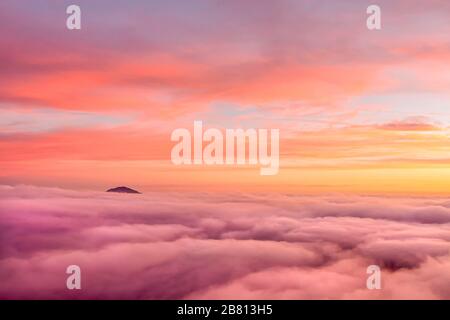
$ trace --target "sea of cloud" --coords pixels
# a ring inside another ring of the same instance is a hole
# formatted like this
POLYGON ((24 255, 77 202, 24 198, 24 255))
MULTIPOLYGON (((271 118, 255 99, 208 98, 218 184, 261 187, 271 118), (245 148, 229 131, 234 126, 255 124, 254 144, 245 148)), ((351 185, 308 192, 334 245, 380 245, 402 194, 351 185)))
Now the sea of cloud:
POLYGON ((0 186, 0 298, 99 299, 437 299, 450 299, 450 200, 443 198, 420 198, 334 195, 314 196, 270 193, 266 194, 154 192, 138 195, 75 191, 27 186, 0 186), (366 268, 372 264, 380 265, 382 275, 382 290, 366 289, 366 268), (74 264, 81 267, 81 290, 67 290, 66 285, 66 267, 74 264))

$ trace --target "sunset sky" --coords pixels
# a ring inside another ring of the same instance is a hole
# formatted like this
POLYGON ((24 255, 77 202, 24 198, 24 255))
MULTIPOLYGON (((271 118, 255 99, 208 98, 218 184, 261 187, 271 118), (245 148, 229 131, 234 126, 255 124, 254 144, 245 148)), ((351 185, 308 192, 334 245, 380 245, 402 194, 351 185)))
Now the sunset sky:
POLYGON ((303 192, 308 193, 447 194, 450 187, 450 3, 446 0, 423 0, 375 1, 382 9, 382 30, 370 32, 366 26, 366 8, 374 1, 216 0, 192 1, 75 1, 82 9, 82 30, 67 30, 65 9, 72 1, 6 1, 0 4, 0 185, 29 185, 96 190, 127 184, 140 190, 226 190, 303 192), (170 133, 177 128, 192 128, 194 120, 201 120, 208 128, 280 128, 280 170, 277 176, 259 176, 259 167, 232 167, 174 166, 170 160, 170 133))
POLYGON ((105 0, 0 0, 0 299, 450 299, 450 0, 444 0, 105 0), (204 129, 279 129, 280 165, 278 175, 260 175, 261 165, 175 165, 171 160, 172 132, 181 127, 193 132, 194 121, 202 121, 204 129), (381 7, 381 30, 368 30, 366 7, 375 3, 381 7), (66 28, 67 6, 74 4, 81 7, 81 31, 66 28), (67 266, 78 266, 81 271, 81 290, 68 286, 67 266), (367 285, 369 267, 374 266, 381 272, 381 285, 374 289, 367 285), (104 192, 120 185, 141 191, 134 194, 104 192))

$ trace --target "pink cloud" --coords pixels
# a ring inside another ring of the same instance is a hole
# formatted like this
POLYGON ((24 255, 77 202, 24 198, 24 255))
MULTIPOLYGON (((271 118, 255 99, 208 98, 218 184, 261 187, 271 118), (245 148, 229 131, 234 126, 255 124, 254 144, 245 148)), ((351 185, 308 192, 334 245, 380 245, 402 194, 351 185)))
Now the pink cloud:
POLYGON ((149 193, 141 195, 126 195, 97 192, 81 192, 22 186, 14 187, 2 186, 0 208, 0 298, 39 298, 62 299, 82 298, 123 299, 243 298, 280 299, 355 299, 450 298, 450 208, 446 199, 317 196, 237 194, 173 193, 149 193), (365 288, 366 269, 369 264, 378 264, 382 270, 383 290, 370 291, 365 288), (78 264, 82 270, 82 291, 70 291, 65 288, 66 266, 78 264))

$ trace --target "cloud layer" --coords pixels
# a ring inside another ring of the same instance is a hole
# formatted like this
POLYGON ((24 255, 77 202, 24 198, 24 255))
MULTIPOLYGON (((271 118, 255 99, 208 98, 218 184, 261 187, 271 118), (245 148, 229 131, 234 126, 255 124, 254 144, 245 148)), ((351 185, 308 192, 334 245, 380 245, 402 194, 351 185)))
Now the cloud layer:
POLYGON ((275 194, 254 195, 250 194, 156 193, 141 195, 128 195, 70 191, 22 186, 16 187, 2 186, 0 192, 0 298, 35 298, 176 299, 192 298, 209 299, 330 299, 402 299, 409 298, 450 299, 450 202, 444 199, 331 196, 306 196, 275 194), (82 291, 66 290, 66 267, 73 264, 80 265, 82 272, 82 291), (366 267, 372 264, 380 265, 382 272, 382 290, 366 290, 366 267))

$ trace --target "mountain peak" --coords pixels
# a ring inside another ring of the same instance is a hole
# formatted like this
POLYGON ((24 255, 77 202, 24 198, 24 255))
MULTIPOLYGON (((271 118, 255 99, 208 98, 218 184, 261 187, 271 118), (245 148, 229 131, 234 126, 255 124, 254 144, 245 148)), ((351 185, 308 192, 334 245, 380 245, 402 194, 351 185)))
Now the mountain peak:
POLYGON ((119 186, 121 187, 112 188, 107 190, 106 192, 126 193, 140 194, 140 192, 133 189, 129 188, 125 186, 119 186))

